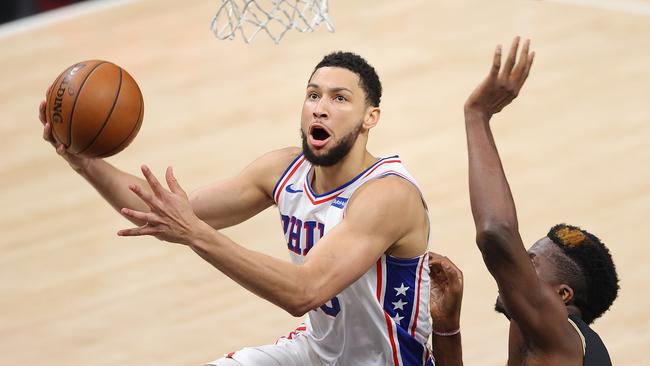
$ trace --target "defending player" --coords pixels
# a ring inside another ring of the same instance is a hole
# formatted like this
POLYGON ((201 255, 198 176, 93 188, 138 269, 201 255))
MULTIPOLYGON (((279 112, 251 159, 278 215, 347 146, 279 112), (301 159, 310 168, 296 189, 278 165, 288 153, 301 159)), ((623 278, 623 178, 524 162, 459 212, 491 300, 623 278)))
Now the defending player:
MULTIPOLYGON (((306 325, 274 345, 246 348, 217 361, 215 365, 424 365, 430 358, 425 346, 431 330, 428 312, 429 280, 426 254, 429 232, 426 207, 414 180, 402 165, 398 156, 376 158, 366 150, 369 132, 380 120, 381 85, 375 71, 363 58, 351 53, 338 52, 325 56, 309 78, 301 118, 302 149, 286 148, 266 154, 247 167, 237 176, 198 190, 188 197, 168 168, 166 175, 168 190, 162 186, 146 166, 141 167, 146 181, 121 171, 102 160, 89 160, 70 155, 59 145, 57 150, 111 205, 139 227, 119 231, 120 236, 152 235, 162 240, 186 245, 219 270, 246 288, 296 316, 307 314, 306 325), (244 248, 216 231, 242 222, 275 203, 278 207, 292 264, 244 248)), ((48 123, 43 129, 45 138, 53 143, 48 123)))
MULTIPOLYGON (((609 355, 599 336, 588 326, 609 308, 617 296, 618 282, 616 270, 608 250, 597 237, 576 227, 563 224, 554 226, 545 237, 539 240, 526 252, 519 233, 515 205, 499 157, 490 127, 490 119, 516 97, 527 78, 534 56, 529 50, 529 40, 524 43, 519 59, 515 63, 519 41, 516 37, 502 69, 501 64, 501 48, 497 48, 489 75, 474 91, 465 104, 465 118, 469 158, 470 200, 477 232, 476 240, 487 268, 495 279, 499 289, 496 310, 504 314, 510 321, 508 365, 562 365, 611 366, 609 355)), ((445 340, 445 346, 457 356, 461 340, 457 338, 445 340)), ((447 297, 437 296, 431 302, 459 296, 457 285, 448 287, 447 297)), ((454 282, 458 277, 452 267, 447 264, 447 276, 432 277, 432 281, 439 282, 436 278, 446 278, 454 282)), ((447 315, 452 318, 460 313, 460 301, 456 301, 458 308, 446 307, 447 315)), ((457 365, 459 358, 454 358, 449 365, 457 365)), ((432 290, 441 287, 432 283, 432 290)), ((440 307, 432 306, 432 312, 440 307)), ((445 315, 435 314, 444 319, 445 315)))

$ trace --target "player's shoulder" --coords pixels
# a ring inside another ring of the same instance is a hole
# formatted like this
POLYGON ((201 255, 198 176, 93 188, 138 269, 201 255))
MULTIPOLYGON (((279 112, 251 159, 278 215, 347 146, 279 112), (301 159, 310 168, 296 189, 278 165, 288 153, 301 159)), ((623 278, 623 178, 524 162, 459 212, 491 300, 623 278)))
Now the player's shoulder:
POLYGON ((386 251, 400 257, 409 258, 420 254, 424 251, 426 244, 426 210, 418 190, 413 184, 398 176, 390 175, 374 179, 365 183, 357 189, 348 202, 344 219, 351 228, 361 228, 370 235, 381 237, 388 240, 391 244, 386 251))
POLYGON ((251 166, 257 169, 262 170, 268 173, 273 171, 280 170, 280 175, 284 168, 285 170, 301 153, 301 149, 294 147, 287 147, 270 151, 262 155, 253 162, 251 166))
POLYGON ((271 151, 270 151, 262 155, 254 161, 245 169, 245 173, 255 181, 262 183, 265 189, 272 190, 275 185, 289 165, 299 157, 302 152, 300 148, 294 147, 287 147, 271 151))
POLYGON ((281 168, 285 168, 299 156, 303 152, 300 148, 292 146, 270 151, 262 155, 258 160, 258 161, 263 163, 268 166, 281 168))
POLYGON ((394 209, 402 213, 413 205, 420 205, 423 201, 419 190, 413 183, 399 176, 393 175, 387 175, 370 180, 358 188, 351 198, 349 206, 355 205, 374 206, 380 208, 389 210, 394 209))
POLYGON ((395 200, 399 201, 404 199, 413 198, 420 199, 420 193, 416 186, 411 182, 400 176, 392 174, 388 174, 372 179, 364 184, 358 189, 358 193, 365 192, 366 195, 376 195, 384 197, 388 200, 395 200))

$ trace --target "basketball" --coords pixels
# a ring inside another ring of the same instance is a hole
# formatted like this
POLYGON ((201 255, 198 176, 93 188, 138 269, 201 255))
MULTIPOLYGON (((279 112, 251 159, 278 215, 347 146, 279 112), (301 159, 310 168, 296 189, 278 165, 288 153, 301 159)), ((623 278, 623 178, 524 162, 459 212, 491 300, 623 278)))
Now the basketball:
POLYGON ((129 145, 138 133, 143 119, 144 105, 142 94, 136 82, 127 71, 110 62, 98 60, 78 62, 64 70, 55 80, 48 90, 46 98, 46 117, 52 128, 52 133, 56 141, 64 145, 69 153, 90 158, 108 157, 121 151, 129 145))

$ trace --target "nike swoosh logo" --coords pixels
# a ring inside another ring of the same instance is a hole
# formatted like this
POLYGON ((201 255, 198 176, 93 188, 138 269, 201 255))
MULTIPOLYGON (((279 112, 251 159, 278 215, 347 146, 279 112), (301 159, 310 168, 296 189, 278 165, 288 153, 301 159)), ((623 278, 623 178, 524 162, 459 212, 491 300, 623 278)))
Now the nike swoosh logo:
POLYGON ((302 190, 295 190, 291 188, 292 185, 290 184, 286 186, 285 190, 289 193, 301 193, 304 191, 302 190))

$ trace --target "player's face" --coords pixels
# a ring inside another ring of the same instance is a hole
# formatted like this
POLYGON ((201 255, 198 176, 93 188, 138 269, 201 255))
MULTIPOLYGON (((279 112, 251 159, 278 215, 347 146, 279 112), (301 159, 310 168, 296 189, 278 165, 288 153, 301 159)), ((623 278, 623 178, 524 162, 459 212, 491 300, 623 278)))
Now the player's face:
POLYGON ((365 93, 359 84, 359 77, 351 71, 344 68, 334 67, 322 67, 315 71, 307 86, 301 117, 301 135, 305 157, 315 165, 326 166, 334 165, 346 156, 356 143, 360 133, 365 132, 363 128, 363 120, 368 108, 365 98, 365 93))
MULTIPOLYGON (((561 250, 547 237, 544 237, 531 246, 528 251, 528 255, 539 279, 545 284, 550 285, 554 285, 558 283, 554 263, 552 257, 556 252, 561 250)), ((495 309, 496 311, 505 315, 510 318, 506 307, 501 298, 501 294, 496 299, 495 309)))

